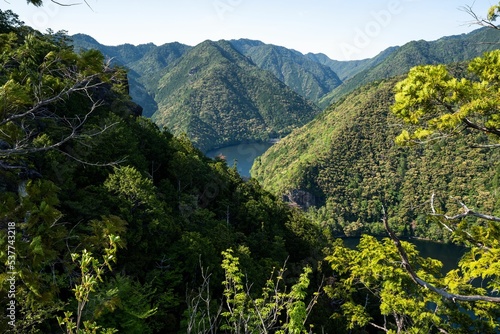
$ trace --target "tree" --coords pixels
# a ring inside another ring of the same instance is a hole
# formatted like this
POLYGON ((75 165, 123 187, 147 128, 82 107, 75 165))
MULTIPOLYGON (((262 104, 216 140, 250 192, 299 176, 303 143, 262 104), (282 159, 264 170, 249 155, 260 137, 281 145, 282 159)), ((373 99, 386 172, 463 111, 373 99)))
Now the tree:
MULTIPOLYGON (((389 237, 381 242, 369 237, 363 237, 357 250, 348 250, 340 244, 335 245, 328 260, 336 275, 336 281, 327 291, 340 305, 338 313, 347 318, 350 328, 363 327, 369 325, 389 333, 412 332, 467 332, 496 333, 499 329, 500 309, 500 266, 498 260, 500 253, 500 217, 475 211, 462 202, 458 202, 461 212, 455 213, 441 212, 434 206, 434 194, 431 199, 429 219, 451 233, 453 242, 468 245, 468 250, 458 264, 457 268, 441 276, 438 271, 440 264, 437 260, 420 258, 412 245, 401 241, 392 230, 384 213, 382 220, 389 237)), ((397 143, 409 145, 422 144, 472 132, 483 134, 471 148, 500 148, 500 51, 496 50, 487 53, 470 61, 465 71, 460 65, 418 66, 410 70, 406 78, 397 84, 392 112, 406 122, 407 126, 396 139, 397 143)), ((487 20, 478 23, 496 28, 492 22, 497 18, 500 9, 499 5, 491 7, 487 20)))
POLYGON ((231 248, 222 252, 223 257, 222 266, 225 276, 223 283, 223 299, 219 307, 214 307, 215 302, 211 301, 209 290, 209 275, 202 269, 204 280, 202 285, 189 300, 187 333, 216 333, 218 329, 235 333, 282 333, 299 334, 306 333, 306 321, 319 296, 316 292, 306 306, 305 301, 310 281, 309 276, 313 270, 306 266, 297 281, 287 293, 284 275, 286 270, 285 265, 278 270, 274 270, 262 289, 262 293, 257 295, 251 291, 252 283, 247 282, 241 268, 239 259, 231 248))
POLYGON ((3 11, 0 10, 0 33, 8 33, 14 31, 23 25, 23 22, 19 20, 19 19, 18 15, 12 12, 11 10, 3 11))
POLYGON ((0 167, 5 168, 19 168, 12 163, 13 158, 20 156, 59 148, 72 140, 92 137, 100 134, 112 125, 106 125, 84 131, 84 126, 103 102, 94 98, 99 89, 107 82, 123 80, 118 78, 117 73, 105 65, 103 55, 94 49, 78 55, 68 46, 64 46, 61 34, 44 35, 34 32, 25 37, 23 41, 18 42, 14 34, 2 35, 2 47, 5 51, 0 58, 3 70, 0 89, 1 112, 0 123, 1 134, 0 139, 0 167), (50 126, 58 129, 58 135, 51 137, 43 130, 50 126))
POLYGON ((498 111, 500 80, 500 50, 494 50, 474 59, 468 64, 468 72, 461 77, 454 76, 446 65, 436 65, 418 66, 411 69, 406 79, 398 83, 396 87, 395 102, 391 111, 410 125, 410 130, 403 130, 396 140, 400 143, 412 142, 416 143, 439 139, 447 136, 459 134, 466 130, 480 131, 488 135, 490 139, 497 142, 500 135, 500 120, 498 111))
POLYGON ((473 19, 470 23, 472 25, 477 25, 495 29, 500 29, 494 22, 498 18, 500 11, 500 2, 498 5, 494 5, 489 8, 486 18, 484 18, 475 13, 472 6, 467 5, 461 8, 465 12, 469 14, 473 19))
MULTIPOLYGON (((100 234, 101 230, 90 230, 93 225, 104 226, 104 222, 81 224, 77 221, 71 221, 61 207, 61 185, 52 174, 61 174, 73 164, 98 165, 81 159, 73 150, 79 143, 89 149, 91 141, 111 127, 101 115, 111 113, 106 101, 111 95, 120 96, 123 73, 110 68, 104 61, 104 57, 97 50, 76 54, 67 43, 67 37, 64 32, 43 34, 22 25, 12 12, 0 12, 0 47, 2 51, 0 58, 0 193, 0 229, 7 232, 8 227, 14 227, 9 236, 5 233, 0 234, 0 259, 3 263, 12 262, 17 270, 9 277, 5 271, 0 274, 0 299, 4 302, 8 299, 6 285, 7 279, 16 279, 16 328, 7 328, 2 321, 0 325, 2 331, 13 330, 22 333, 34 333, 40 330, 52 332, 56 324, 54 315, 61 311, 69 301, 64 295, 82 270, 76 270, 69 253, 81 251, 81 244, 100 234), (66 164, 61 168, 46 169, 46 164, 55 163, 54 151, 66 164)), ((98 252, 106 246, 95 242, 88 242, 85 246, 89 252, 98 252)), ((121 219, 107 219, 116 230, 121 219)))
MULTIPOLYGON (((400 143, 421 143, 426 141, 437 140, 448 136, 459 135, 466 131, 478 131, 485 134, 489 140, 489 144, 474 144, 473 147, 482 147, 495 148, 499 147, 500 131, 500 50, 496 50, 474 59, 468 64, 468 74, 462 78, 454 77, 445 65, 429 66, 420 66, 412 69, 406 78, 396 86, 395 102, 392 111, 412 126, 410 131, 404 129, 397 139, 400 143)), ((497 293, 500 287, 500 267, 492 263, 500 252, 498 240, 500 239, 500 218, 492 215, 480 213, 470 209, 464 203, 460 203, 462 213, 451 215, 439 212, 434 208, 434 195, 431 201, 432 217, 451 233, 454 241, 466 244, 472 248, 463 259, 460 265, 461 272, 448 273, 449 283, 454 279, 455 284, 464 284, 476 278, 489 279, 488 290, 483 291, 482 296, 450 295, 442 289, 434 290, 445 298, 456 300, 473 300, 500 303, 500 297, 486 296, 486 292, 497 293)), ((415 282, 421 285, 426 286, 408 265, 408 271, 415 282)), ((397 246, 397 240, 386 223, 386 227, 397 246)), ((404 250, 400 249, 401 256, 404 257, 404 250)))

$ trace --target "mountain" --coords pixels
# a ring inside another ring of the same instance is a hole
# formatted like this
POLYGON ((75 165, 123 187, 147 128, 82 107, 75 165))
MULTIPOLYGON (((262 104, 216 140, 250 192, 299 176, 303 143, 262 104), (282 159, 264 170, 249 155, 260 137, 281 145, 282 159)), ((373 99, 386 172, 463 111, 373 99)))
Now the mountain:
POLYGON ((383 61, 391 54, 396 51, 400 47, 394 46, 386 49, 381 52, 376 56, 372 58, 364 59, 360 60, 340 61, 331 59, 327 56, 320 53, 317 54, 309 53, 305 56, 312 60, 327 66, 331 68, 340 78, 343 81, 347 80, 362 71, 373 67, 377 65, 383 61))
POLYGON ((266 140, 272 137, 285 135, 295 128, 313 119, 320 110, 312 103, 307 101, 288 87, 269 72, 258 67, 251 60, 240 53, 228 41, 205 41, 186 52, 172 68, 160 80, 155 94, 159 110, 151 117, 158 125, 168 128, 175 134, 185 133, 202 151, 218 147, 248 141, 266 140))
POLYGON ((158 47, 152 43, 144 44, 136 46, 130 44, 126 44, 115 46, 110 46, 102 45, 93 38, 87 35, 81 34, 71 36, 73 45, 76 50, 95 49, 100 51, 115 64, 123 66, 128 69, 128 73, 130 88, 130 95, 135 102, 142 106, 144 110, 143 115, 147 117, 152 116, 157 109, 157 104, 154 97, 154 93, 157 87, 157 82, 165 73, 169 65, 182 56, 191 47, 177 42, 164 44, 158 47))
POLYGON ((395 145, 394 140, 401 130, 401 121, 388 111, 393 102, 393 88, 398 78, 388 80, 363 86, 334 104, 305 126, 296 130, 271 148, 254 163, 251 173, 267 189, 280 196, 284 195, 292 202, 300 203, 305 198, 312 198, 318 208, 311 214, 318 223, 328 227, 336 235, 358 235, 362 233, 378 234, 384 231, 381 222, 382 205, 386 209, 394 228, 407 235, 438 239, 443 238, 443 231, 438 228, 428 230, 425 218, 430 209, 427 203, 433 192, 440 201, 440 210, 456 212, 456 201, 450 198, 450 194, 458 196, 479 209, 491 210, 490 204, 496 201, 494 196, 498 184, 495 167, 500 155, 498 151, 472 149, 468 144, 472 141, 469 135, 419 147, 400 147, 395 145))
MULTIPOLYGON (((257 291, 269 286, 268 275, 287 262, 286 282, 278 281, 280 291, 295 291, 291 285, 301 277, 302 267, 315 267, 315 254, 321 254, 319 230, 254 182, 245 180, 222 159, 209 159, 186 139, 161 130, 148 119, 140 116, 140 109, 126 93, 127 81, 123 71, 105 66, 102 55, 92 50, 76 54, 56 35, 38 33, 23 26, 17 29, 7 25, 10 34, 0 34, 6 46, 1 52, 5 65, 0 72, 0 207, 1 244, 10 245, 12 256, 1 250, 0 261, 11 265, 20 274, 1 271, 1 305, 11 305, 10 321, 0 321, 0 333, 24 333, 89 332, 88 328, 102 328, 102 333, 175 333, 202 332, 189 329, 191 315, 196 313, 187 301, 199 287, 213 281, 202 297, 215 301, 223 300, 224 252, 230 252, 235 268, 241 266, 241 276, 257 291), (3 287, 9 281, 15 281, 9 293, 3 287), (82 319, 81 329, 77 329, 76 318, 82 319)), ((134 48, 127 47, 127 59, 141 59, 134 48)), ((218 325, 213 330, 222 333, 227 331, 218 325)))
POLYGON ((144 107, 143 115, 150 117, 161 126, 165 126, 176 134, 185 133, 202 150, 248 141, 263 140, 276 136, 282 136, 311 120, 319 112, 317 106, 324 108, 364 84, 404 74, 414 65, 459 62, 470 59, 496 47, 499 35, 491 29, 479 29, 472 33, 442 38, 434 42, 414 41, 400 47, 388 48, 374 58, 354 61, 335 61, 322 54, 310 54, 304 55, 297 51, 248 39, 215 42, 207 41, 193 47, 177 43, 169 43, 159 46, 153 44, 108 46, 102 45, 92 38, 84 35, 73 35, 73 43, 77 49, 96 48, 117 63, 129 68, 130 93, 135 102, 144 107))
POLYGON ((143 115, 152 118, 158 125, 167 127, 177 134, 185 133, 201 150, 209 150, 220 146, 247 141, 264 140, 289 133, 292 129, 309 121, 319 112, 318 107, 301 96, 292 89, 318 98, 339 84, 340 80, 330 68, 308 59, 296 52, 279 47, 272 46, 280 51, 281 55, 274 60, 284 64, 283 69, 290 68, 290 74, 279 77, 256 65, 250 58, 237 51, 233 46, 237 44, 240 50, 248 52, 254 47, 259 45, 267 48, 263 42, 244 40, 229 42, 206 42, 194 47, 187 46, 179 43, 170 43, 159 46, 152 44, 133 46, 129 44, 117 46, 104 46, 88 35, 73 35, 73 44, 76 49, 97 49, 117 63, 129 69, 130 93, 135 102, 144 107, 143 115), (279 60, 293 55, 295 61, 286 61, 279 60), (284 81, 296 84, 290 89, 284 81))
POLYGON ((330 92, 342 83, 339 77, 332 68, 317 61, 313 60, 297 51, 283 47, 246 39, 230 40, 230 43, 242 54, 249 57, 255 64, 261 68, 269 71, 300 95, 317 103, 321 97, 330 92))
POLYGON ((380 56, 386 58, 377 64, 376 62, 362 71, 358 73, 328 94, 320 100, 319 105, 324 108, 344 95, 363 85, 371 82, 404 74, 411 68, 418 65, 460 62, 479 56, 486 51, 498 48, 499 38, 498 32, 493 29, 486 28, 482 28, 467 34, 445 37, 431 42, 422 40, 410 42, 397 49, 390 49, 388 56, 383 52, 380 56))

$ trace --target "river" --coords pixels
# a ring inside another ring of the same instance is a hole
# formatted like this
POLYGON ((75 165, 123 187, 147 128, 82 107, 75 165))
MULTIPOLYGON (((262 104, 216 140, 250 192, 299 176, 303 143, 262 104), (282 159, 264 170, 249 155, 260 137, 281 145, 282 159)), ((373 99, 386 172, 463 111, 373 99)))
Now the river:
POLYGON ((237 169, 240 175, 244 177, 250 177, 250 170, 252 166, 255 159, 259 156, 263 154, 267 149, 273 145, 273 143, 266 143, 253 143, 241 144, 230 146, 225 147, 214 150, 209 151, 205 154, 210 158, 214 158, 218 156, 222 156, 226 160, 228 165, 233 167, 236 162, 237 169))

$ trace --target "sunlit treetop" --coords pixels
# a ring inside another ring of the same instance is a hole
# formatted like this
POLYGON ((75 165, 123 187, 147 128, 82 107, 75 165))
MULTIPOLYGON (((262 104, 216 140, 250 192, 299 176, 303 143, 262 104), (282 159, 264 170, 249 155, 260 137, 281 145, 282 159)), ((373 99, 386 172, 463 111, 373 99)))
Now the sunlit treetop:
POLYGON ((406 79, 396 85, 395 101, 392 110, 395 114, 411 125, 409 129, 402 132, 397 139, 398 143, 419 142, 440 138, 460 132, 465 128, 470 128, 498 136, 500 135, 500 112, 498 108, 500 104, 500 50, 494 50, 474 59, 469 63, 467 73, 462 77, 455 77, 445 65, 433 65, 419 66, 411 69, 406 79))

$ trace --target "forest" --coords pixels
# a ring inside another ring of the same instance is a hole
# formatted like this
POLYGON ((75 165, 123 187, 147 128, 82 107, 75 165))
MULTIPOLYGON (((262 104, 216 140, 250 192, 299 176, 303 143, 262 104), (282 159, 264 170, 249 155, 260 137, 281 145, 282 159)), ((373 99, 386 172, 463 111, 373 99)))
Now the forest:
MULTIPOLYGON (((143 107, 132 101, 129 69, 110 62, 98 49, 76 50, 66 32, 39 32, 24 24, 12 11, 0 11, 0 230, 0 273, 1 333, 461 333, 498 333, 500 329, 500 240, 497 153, 499 135, 500 52, 495 50, 452 64, 419 65, 397 76, 372 82, 339 99, 304 126, 294 130, 255 164, 255 177, 245 181, 223 158, 208 159, 187 134, 175 134, 143 115, 143 107), (421 257, 408 235, 464 245, 467 250, 455 269, 443 273, 439 260, 421 257), (306 211, 283 201, 280 194, 290 186, 309 190, 320 200, 320 207, 306 211), (339 236, 360 236, 359 244, 352 249, 339 236), (411 205, 424 202, 427 206, 416 208, 411 205), (390 127, 400 121, 405 127, 390 127)), ((226 43, 206 44, 202 52, 220 52, 241 62, 228 70, 248 66, 226 43)), ((254 67, 247 80, 260 83, 263 75, 254 67)), ((487 17, 492 26, 499 12, 500 5, 492 8, 487 17)), ((164 89, 181 94, 183 88, 166 85, 164 89)), ((288 127, 270 115, 271 125, 288 127)), ((221 75, 221 66, 209 67, 210 72, 221 75)), ((288 97, 300 100, 290 89, 283 89, 288 97)), ((309 112, 319 113, 313 104, 306 103, 309 112)))

